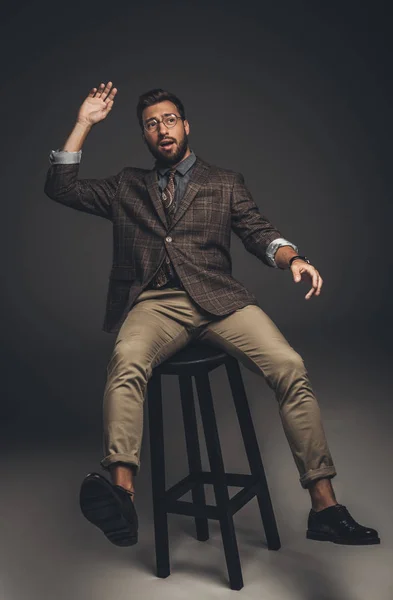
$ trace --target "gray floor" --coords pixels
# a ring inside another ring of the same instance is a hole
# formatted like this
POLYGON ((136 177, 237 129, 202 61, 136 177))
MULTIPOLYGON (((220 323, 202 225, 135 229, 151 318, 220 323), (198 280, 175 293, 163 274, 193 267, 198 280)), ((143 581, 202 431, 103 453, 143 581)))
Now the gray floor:
MULTIPOLYGON (((171 575, 166 579, 156 578, 147 431, 144 438, 141 473, 138 478, 136 504, 140 520, 140 542, 132 548, 118 548, 109 543, 100 531, 85 520, 79 511, 78 495, 81 478, 90 471, 100 471, 100 433, 95 431, 89 440, 74 439, 53 441, 37 440, 24 444, 12 437, 3 448, 1 511, 1 564, 4 600, 33 600, 55 598, 59 600, 120 600, 132 598, 164 599, 241 597, 286 600, 391 600, 393 596, 393 540, 391 463, 391 403, 389 361, 386 353, 375 351, 366 358, 360 347, 347 352, 344 344, 334 353, 326 340, 318 356, 305 346, 303 353, 321 406, 325 427, 338 472, 334 485, 338 501, 346 505, 358 522, 379 529, 382 541, 380 546, 349 547, 305 539, 306 520, 310 505, 308 493, 300 487, 297 472, 282 430, 272 393, 257 376, 243 369, 283 546, 276 552, 267 550, 255 498, 234 516, 245 587, 240 592, 230 591, 218 523, 210 522, 211 537, 206 543, 195 540, 192 518, 169 516, 171 565, 171 575)), ((217 371, 212 374, 213 390, 218 401, 217 414, 227 471, 247 472, 233 411, 224 403, 225 377, 217 371)), ((166 448, 168 486, 185 474, 184 442, 177 417, 165 426, 169 434, 166 448)), ((212 490, 208 488, 208 501, 214 503, 212 490)), ((209 467, 202 447, 204 467, 209 467)))

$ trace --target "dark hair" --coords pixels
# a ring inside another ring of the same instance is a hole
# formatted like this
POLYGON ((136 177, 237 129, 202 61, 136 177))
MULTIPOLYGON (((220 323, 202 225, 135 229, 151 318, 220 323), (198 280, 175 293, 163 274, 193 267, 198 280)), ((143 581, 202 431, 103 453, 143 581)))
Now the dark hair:
POLYGON ((139 123, 143 131, 143 126, 142 113, 145 108, 163 101, 169 101, 175 104, 183 120, 186 118, 185 114, 185 110, 183 104, 179 98, 171 92, 164 90, 160 88, 156 88, 149 91, 141 95, 138 102, 137 107, 137 115, 139 123))

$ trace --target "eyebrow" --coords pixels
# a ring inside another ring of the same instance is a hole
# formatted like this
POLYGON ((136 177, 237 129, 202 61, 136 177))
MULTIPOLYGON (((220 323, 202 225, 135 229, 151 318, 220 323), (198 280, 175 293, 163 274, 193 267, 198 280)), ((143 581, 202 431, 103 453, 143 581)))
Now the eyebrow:
MULTIPOLYGON (((162 116, 167 116, 175 114, 176 113, 171 112, 169 113, 163 113, 162 116)), ((156 119, 156 117, 151 117, 144 122, 146 123, 154 119, 156 119)))

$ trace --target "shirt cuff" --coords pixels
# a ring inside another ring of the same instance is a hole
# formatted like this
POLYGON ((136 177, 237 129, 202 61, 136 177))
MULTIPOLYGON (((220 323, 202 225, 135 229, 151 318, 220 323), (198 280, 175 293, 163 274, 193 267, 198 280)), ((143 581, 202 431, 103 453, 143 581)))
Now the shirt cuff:
POLYGON ((277 238, 271 242, 268 246, 266 250, 266 258, 273 268, 278 268, 274 258, 275 254, 279 247, 284 246, 291 246, 298 253, 298 247, 289 241, 283 238, 277 238))
POLYGON ((81 162, 82 149, 78 151, 66 151, 59 149, 50 151, 49 160, 51 164, 72 164, 81 162))

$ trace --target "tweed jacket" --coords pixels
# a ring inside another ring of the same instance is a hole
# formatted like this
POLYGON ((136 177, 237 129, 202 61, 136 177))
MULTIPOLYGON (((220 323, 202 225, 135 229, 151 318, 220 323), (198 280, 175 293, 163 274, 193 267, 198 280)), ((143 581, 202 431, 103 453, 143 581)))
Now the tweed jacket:
POLYGON ((49 198, 68 207, 108 219, 113 225, 113 254, 108 286, 105 315, 102 329, 107 332, 117 333, 138 296, 150 282, 166 256, 170 258, 183 287, 200 309, 219 318, 249 304, 258 304, 257 298, 232 276, 232 264, 230 252, 231 231, 238 235, 247 250, 272 268, 265 255, 267 246, 282 235, 259 210, 244 182, 243 174, 212 165, 197 156, 188 186, 170 226, 168 226, 159 190, 156 171, 126 166, 118 173, 105 179, 78 179, 79 164, 52 164, 47 171, 44 192, 49 198))

